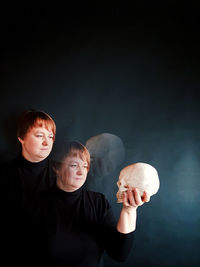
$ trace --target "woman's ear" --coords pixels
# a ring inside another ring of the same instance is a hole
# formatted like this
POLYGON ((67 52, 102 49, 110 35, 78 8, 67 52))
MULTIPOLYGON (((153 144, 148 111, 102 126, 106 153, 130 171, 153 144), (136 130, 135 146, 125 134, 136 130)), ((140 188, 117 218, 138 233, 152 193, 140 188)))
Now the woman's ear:
POLYGON ((24 143, 23 139, 19 137, 18 138, 19 141, 22 145, 24 143))

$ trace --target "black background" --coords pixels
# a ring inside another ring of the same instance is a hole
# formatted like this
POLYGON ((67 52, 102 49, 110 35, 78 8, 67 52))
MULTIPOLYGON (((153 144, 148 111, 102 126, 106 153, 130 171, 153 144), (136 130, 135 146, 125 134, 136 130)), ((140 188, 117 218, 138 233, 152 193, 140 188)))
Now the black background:
POLYGON ((122 165, 107 176, 88 178, 88 186, 105 194, 118 217, 121 206, 116 203, 117 181, 120 169, 128 164, 141 161, 152 164, 158 171, 161 184, 159 192, 149 202, 138 209, 136 237, 134 247, 130 256, 126 263, 117 263, 105 256, 105 266, 152 266, 156 267, 173 266, 200 266, 199 250, 200 246, 200 226, 199 137, 199 8, 195 2, 164 1, 160 4, 149 1, 132 2, 132 6, 125 1, 105 4, 99 1, 92 4, 86 2, 70 4, 51 5, 23 4, 4 4, 1 8, 1 98, 0 113, 1 121, 0 156, 2 162, 15 157, 19 151, 15 134, 15 121, 20 112, 28 108, 42 109, 53 117, 57 125, 57 136, 52 155, 56 156, 63 142, 74 139, 84 143, 92 136, 105 132, 116 135, 123 141, 126 156, 122 165))

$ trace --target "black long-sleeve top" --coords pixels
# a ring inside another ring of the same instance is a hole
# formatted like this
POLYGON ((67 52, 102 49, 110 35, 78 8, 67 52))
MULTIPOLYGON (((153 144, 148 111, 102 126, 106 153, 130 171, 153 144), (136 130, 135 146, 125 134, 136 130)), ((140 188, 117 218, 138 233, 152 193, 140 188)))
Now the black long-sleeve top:
POLYGON ((102 257, 105 250, 111 258, 117 261, 124 261, 129 256, 133 241, 133 233, 125 234, 119 233, 116 229, 116 222, 110 205, 103 194, 86 190, 84 186, 73 192, 65 192, 56 187, 48 192, 42 195, 37 204, 36 215, 33 228, 38 230, 34 233, 35 243, 38 249, 38 254, 44 261, 52 266, 99 266, 103 266, 103 261, 102 257))
POLYGON ((9 200, 15 201, 17 200, 20 204, 25 205, 33 198, 34 198, 37 193, 45 191, 55 185, 56 180, 56 176, 53 168, 56 164, 48 158, 45 159, 39 162, 31 162, 25 159, 20 153, 17 158, 14 159, 7 163, 2 166, 3 170, 3 174, 1 178, 1 190, 3 190, 3 195, 9 200))
POLYGON ((18 157, 4 166, 1 179, 1 240, 3 244, 3 248, 1 251, 1 257, 4 261, 5 266, 9 266, 14 263, 23 266, 37 266, 41 264, 52 266, 103 266, 102 254, 105 251, 114 259, 118 261, 124 261, 130 252, 133 240, 133 233, 127 234, 122 234, 116 231, 116 222, 113 215, 111 207, 103 194, 87 191, 84 186, 72 193, 65 192, 57 188, 55 185, 56 178, 53 169, 53 164, 48 158, 38 163, 31 163, 19 155, 18 157))
POLYGON ((27 263, 27 266, 30 266, 31 259, 27 262, 29 251, 27 244, 29 242, 27 233, 30 228, 24 212, 25 209, 30 211, 31 209, 30 203, 32 203, 37 194, 50 189, 56 183, 56 176, 53 169, 55 163, 48 158, 45 159, 37 163, 33 163, 24 159, 20 153, 18 157, 6 163, 1 166, 0 193, 0 213, 1 217, 0 230, 0 234, 2 243, 1 256, 1 260, 3 257, 5 266, 9 266, 14 263, 17 264, 27 263))

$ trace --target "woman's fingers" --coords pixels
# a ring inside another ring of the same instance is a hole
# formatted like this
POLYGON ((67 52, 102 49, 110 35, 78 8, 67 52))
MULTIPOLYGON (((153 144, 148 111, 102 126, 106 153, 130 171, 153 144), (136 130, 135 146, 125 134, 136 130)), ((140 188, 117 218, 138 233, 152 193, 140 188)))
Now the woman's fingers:
POLYGON ((134 196, 132 190, 126 190, 128 191, 124 192, 123 203, 126 207, 137 207, 137 204, 136 204, 134 196))
POLYGON ((123 204, 127 207, 129 207, 130 206, 128 202, 128 195, 126 191, 124 192, 123 193, 123 204))
POLYGON ((137 198, 135 198, 134 192, 132 190, 128 189, 127 193, 128 197, 128 202, 131 206, 136 207, 138 205, 137 202, 137 198))
POLYGON ((133 189, 128 188, 128 189, 125 193, 124 191, 124 196, 123 201, 124 205, 128 207, 136 207, 140 206, 144 204, 144 202, 149 202, 150 198, 150 197, 145 191, 144 193, 142 197, 141 197, 137 188, 133 188, 133 189))
POLYGON ((150 197, 149 194, 148 194, 144 191, 142 198, 142 201, 145 202, 149 202, 150 201, 150 197))
POLYGON ((143 202, 139 193, 139 192, 137 188, 133 188, 133 192, 136 204, 138 205, 136 206, 139 206, 143 204, 143 202))

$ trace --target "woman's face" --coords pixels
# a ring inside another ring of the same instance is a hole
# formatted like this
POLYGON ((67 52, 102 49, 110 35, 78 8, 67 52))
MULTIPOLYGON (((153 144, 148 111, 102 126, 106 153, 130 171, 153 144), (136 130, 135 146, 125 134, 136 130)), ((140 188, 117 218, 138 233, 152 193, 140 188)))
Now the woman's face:
POLYGON ((33 127, 28 131, 23 139, 22 138, 18 138, 22 146, 22 154, 25 159, 32 162, 39 162, 45 159, 50 153, 51 152, 54 140, 54 136, 52 131, 47 130, 44 126, 40 127, 33 127))
POLYGON ((57 178, 57 186, 61 189, 68 192, 72 192, 78 189, 85 183, 88 171, 88 165, 86 159, 82 159, 78 156, 74 156, 74 157, 69 156, 67 157, 66 157, 62 165, 57 178))

